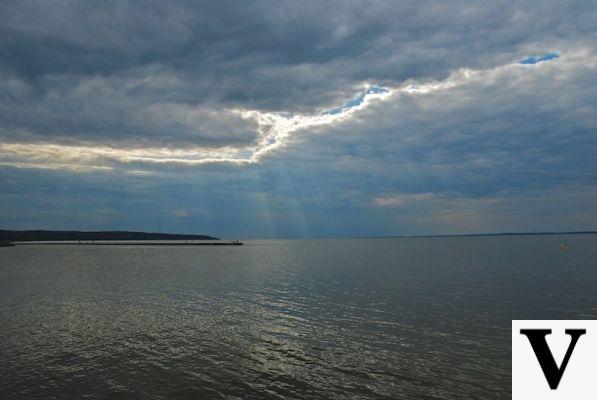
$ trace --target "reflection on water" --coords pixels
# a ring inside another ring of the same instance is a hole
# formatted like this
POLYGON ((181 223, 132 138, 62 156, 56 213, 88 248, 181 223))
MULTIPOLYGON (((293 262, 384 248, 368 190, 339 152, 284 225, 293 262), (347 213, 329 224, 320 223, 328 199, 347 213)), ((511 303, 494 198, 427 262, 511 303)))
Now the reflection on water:
POLYGON ((28 246, 0 249, 0 398, 300 398, 438 398, 510 398, 510 324, 512 319, 597 319, 597 235, 577 236, 544 236, 291 241, 249 241, 241 247, 92 247, 28 246))

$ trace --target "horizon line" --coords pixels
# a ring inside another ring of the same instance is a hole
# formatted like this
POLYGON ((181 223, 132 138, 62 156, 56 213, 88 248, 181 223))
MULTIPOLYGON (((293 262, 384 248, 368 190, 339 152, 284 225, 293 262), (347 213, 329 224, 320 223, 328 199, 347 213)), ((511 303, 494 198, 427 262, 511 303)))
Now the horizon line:
MULTIPOLYGON (((302 240, 325 239, 367 239, 400 238, 421 238, 444 237, 465 237, 488 236, 521 236, 544 235, 564 235, 597 234, 597 230, 581 230, 579 231, 548 231, 530 232, 526 231, 518 232, 496 232, 474 233, 448 234, 409 234, 387 235, 346 236, 296 237, 244 237, 243 240, 302 240)), ((54 232, 98 233, 126 233, 168 235, 195 236, 210 236, 216 238, 216 236, 198 233, 184 233, 162 232, 135 230, 114 230, 110 229, 102 230, 85 230, 71 229, 57 230, 41 228, 29 229, 10 229, 0 228, 0 232, 27 232, 25 231, 33 232, 37 231, 54 232)), ((227 236, 221 236, 218 235, 217 238, 227 240, 231 238, 227 236)))

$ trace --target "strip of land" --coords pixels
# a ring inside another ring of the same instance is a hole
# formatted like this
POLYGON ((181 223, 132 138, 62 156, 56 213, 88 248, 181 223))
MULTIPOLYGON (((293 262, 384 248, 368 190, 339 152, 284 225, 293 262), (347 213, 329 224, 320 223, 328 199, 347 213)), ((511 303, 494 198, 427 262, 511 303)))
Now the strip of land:
POLYGON ((204 235, 171 234, 165 233, 155 233, 124 231, 63 231, 41 230, 0 230, 0 242, 28 242, 79 241, 140 241, 144 240, 163 241, 202 241, 207 240, 214 241, 219 239, 215 237, 204 235))
POLYGON ((532 236, 555 235, 592 235, 597 234, 597 231, 550 231, 546 232, 509 232, 487 233, 449 234, 419 235, 400 235, 378 236, 356 237, 359 238, 434 238, 457 237, 484 237, 507 236, 532 236))
POLYGON ((243 243, 238 241, 225 241, 203 242, 187 242, 157 241, 141 241, 137 242, 123 241, 104 241, 100 242, 92 241, 68 242, 55 241, 45 242, 37 242, 30 241, 26 242, 9 242, 8 246, 36 246, 40 245, 69 246, 234 246, 243 245, 243 243))

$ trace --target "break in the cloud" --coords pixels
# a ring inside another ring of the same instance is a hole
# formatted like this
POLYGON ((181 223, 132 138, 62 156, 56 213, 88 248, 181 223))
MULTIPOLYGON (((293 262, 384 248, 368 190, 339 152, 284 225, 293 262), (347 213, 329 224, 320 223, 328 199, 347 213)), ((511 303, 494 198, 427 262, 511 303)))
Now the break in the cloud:
POLYGON ((536 64, 540 62, 553 60, 559 57, 559 53, 551 52, 544 55, 536 56, 530 56, 526 57, 518 63, 523 64, 536 64))
MULTIPOLYGON (((224 162, 233 164, 258 163, 267 153, 283 147, 290 139, 293 134, 320 126, 330 125, 350 119, 354 114, 366 108, 371 101, 394 99, 401 94, 426 95, 435 91, 445 91, 460 85, 494 79, 496 75, 510 75, 514 77, 531 72, 517 68, 516 64, 508 64, 485 70, 460 69, 441 81, 430 81, 422 83, 408 83, 392 88, 385 88, 375 85, 370 85, 342 106, 307 115, 284 112, 263 112, 255 110, 222 110, 218 112, 191 108, 186 105, 152 105, 142 120, 150 129, 170 124, 178 128, 177 138, 193 137, 186 130, 194 129, 222 133, 194 138, 196 142, 210 144, 218 139, 224 141, 224 145, 193 146, 189 143, 186 147, 172 147, 177 141, 171 140, 160 147, 118 147, 100 146, 96 143, 75 145, 39 142, 27 143, 8 143, 0 145, 0 164, 11 166, 23 166, 48 169, 67 168, 75 170, 88 169, 113 169, 112 163, 167 164, 195 165, 224 162), (237 126, 244 127, 245 140, 233 139, 235 131, 240 131, 237 126)), ((535 64, 540 61, 549 61, 555 59, 551 53, 532 62, 522 62, 518 64, 535 64)))
MULTIPOLYGON (((180 136, 184 136, 185 127, 199 128, 211 123, 215 132, 222 130, 224 134, 213 137, 225 140, 235 129, 234 124, 225 119, 231 117, 248 121, 245 125, 247 143, 237 144, 230 140, 224 146, 200 146, 172 147, 172 141, 159 147, 122 148, 103 146, 96 144, 81 144, 75 145, 40 142, 26 143, 10 143, 0 144, 0 164, 8 166, 27 166, 32 168, 53 169, 65 168, 74 170, 103 168, 112 169, 110 162, 129 163, 169 164, 196 165, 223 162, 236 164, 257 163, 266 154, 283 146, 293 133, 322 125, 329 125, 348 118, 354 113, 367 106, 368 102, 389 96, 391 91, 373 85, 340 108, 312 115, 266 112, 251 110, 224 110, 220 112, 210 112, 199 110, 188 110, 186 106, 154 105, 143 122, 149 126, 159 126, 170 121, 180 129, 180 136)), ((207 138, 198 138, 199 143, 205 142, 207 138)))
POLYGON ((596 123, 594 6, 584 1, 507 2, 330 2, 324 7, 318 2, 156 2, 45 2, 5 2, 0 5, 0 176, 2 180, 0 225, 15 227, 123 228, 192 231, 235 236, 314 236, 590 228, 594 225, 596 123), (559 202, 559 212, 537 204, 547 194, 559 202), (469 224, 457 224, 445 215, 461 215, 469 224))

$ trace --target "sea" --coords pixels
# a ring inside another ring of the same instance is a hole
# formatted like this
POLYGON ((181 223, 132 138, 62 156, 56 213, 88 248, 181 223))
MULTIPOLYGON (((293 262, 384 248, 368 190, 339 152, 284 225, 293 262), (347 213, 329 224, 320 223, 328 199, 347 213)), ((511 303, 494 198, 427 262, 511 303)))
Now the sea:
POLYGON ((516 319, 597 319, 597 235, 557 235, 304 240, 247 240, 243 246, 57 246, 23 245, 0 249, 0 399, 509 399, 511 395, 511 320, 516 319))

